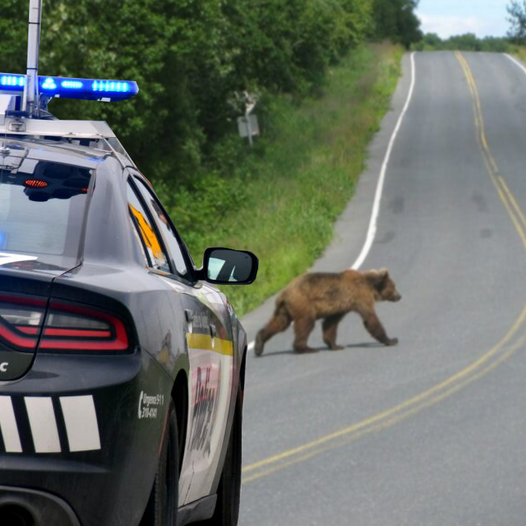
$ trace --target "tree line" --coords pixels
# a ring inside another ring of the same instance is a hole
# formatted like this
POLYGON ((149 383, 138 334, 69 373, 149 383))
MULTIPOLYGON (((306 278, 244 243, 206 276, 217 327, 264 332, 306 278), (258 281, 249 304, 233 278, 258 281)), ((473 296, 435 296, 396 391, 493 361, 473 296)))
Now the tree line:
POLYGON ((510 51, 510 39, 506 37, 489 37, 479 38, 473 33, 467 33, 458 35, 454 35, 446 39, 442 39, 437 33, 425 33, 421 40, 412 44, 412 49, 416 51, 436 51, 440 50, 494 52, 502 53, 510 51))
MULTIPOLYGON (((284 93, 296 101, 321 89, 328 68, 366 40, 387 38, 408 46, 420 37, 415 10, 418 0, 253 0, 84 0, 77 2, 62 0, 44 0, 39 73, 64 76, 136 80, 140 88, 139 96, 126 103, 106 104, 60 100, 51 102, 50 111, 59 117, 108 120, 142 170, 155 180, 173 181, 190 188, 205 170, 226 171, 239 143, 224 139, 236 134, 235 119, 243 112, 244 92, 258 99, 284 93)), ((20 0, 2 0, 0 52, 1 71, 25 73, 27 37, 27 15, 20 0)), ((263 120, 269 105, 260 104, 263 120)))

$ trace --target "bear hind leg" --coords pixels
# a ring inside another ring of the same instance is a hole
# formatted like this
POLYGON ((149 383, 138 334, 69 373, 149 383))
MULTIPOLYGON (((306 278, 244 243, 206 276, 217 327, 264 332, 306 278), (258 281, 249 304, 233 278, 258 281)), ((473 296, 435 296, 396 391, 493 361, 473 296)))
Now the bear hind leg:
POLYGON ((300 353, 315 352, 315 350, 308 347, 308 339, 314 327, 315 323, 315 318, 308 316, 302 316, 294 320, 294 324, 295 338, 293 346, 295 352, 300 353))
POLYGON ((338 324, 342 319, 345 315, 345 313, 330 316, 324 319, 322 326, 323 336, 323 340, 328 347, 332 350, 340 350, 345 347, 337 345, 336 341, 338 324))

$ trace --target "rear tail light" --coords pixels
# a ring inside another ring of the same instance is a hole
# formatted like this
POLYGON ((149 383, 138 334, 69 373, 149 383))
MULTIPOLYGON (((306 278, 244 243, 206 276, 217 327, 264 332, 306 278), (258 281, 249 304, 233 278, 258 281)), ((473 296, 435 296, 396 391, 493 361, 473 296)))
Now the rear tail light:
POLYGON ((130 349, 129 338, 123 322, 119 317, 109 313, 85 307, 51 300, 39 344, 39 352, 111 352, 124 352, 130 349))
POLYGON ((17 351, 34 352, 37 346, 39 336, 45 312, 47 302, 43 299, 39 299, 27 296, 19 295, 8 295, 0 294, 0 348, 7 347, 17 351))
POLYGON ((47 300, 29 296, 0 294, 0 351, 10 349, 16 351, 34 353, 37 348, 39 352, 121 353, 130 350, 130 341, 124 322, 120 317, 98 309, 55 300, 50 300, 46 315, 47 300))

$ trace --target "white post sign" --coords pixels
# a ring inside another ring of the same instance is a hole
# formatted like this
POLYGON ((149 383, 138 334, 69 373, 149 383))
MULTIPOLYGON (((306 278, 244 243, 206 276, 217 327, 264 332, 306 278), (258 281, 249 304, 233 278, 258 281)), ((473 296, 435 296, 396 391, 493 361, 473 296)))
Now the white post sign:
POLYGON ((249 114, 249 115, 241 117, 237 119, 239 133, 242 138, 248 137, 251 145, 252 145, 252 137, 260 134, 259 127, 257 116, 253 114, 249 114))

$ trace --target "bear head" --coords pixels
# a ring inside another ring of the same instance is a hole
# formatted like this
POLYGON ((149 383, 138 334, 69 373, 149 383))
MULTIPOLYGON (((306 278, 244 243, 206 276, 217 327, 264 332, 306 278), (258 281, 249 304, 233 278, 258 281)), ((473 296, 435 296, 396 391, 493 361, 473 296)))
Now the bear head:
POLYGON ((387 269, 383 269, 379 270, 372 270, 364 273, 366 277, 373 287, 375 291, 375 299, 378 301, 387 301, 396 302, 401 299, 401 295, 397 290, 394 282, 391 278, 387 269))

